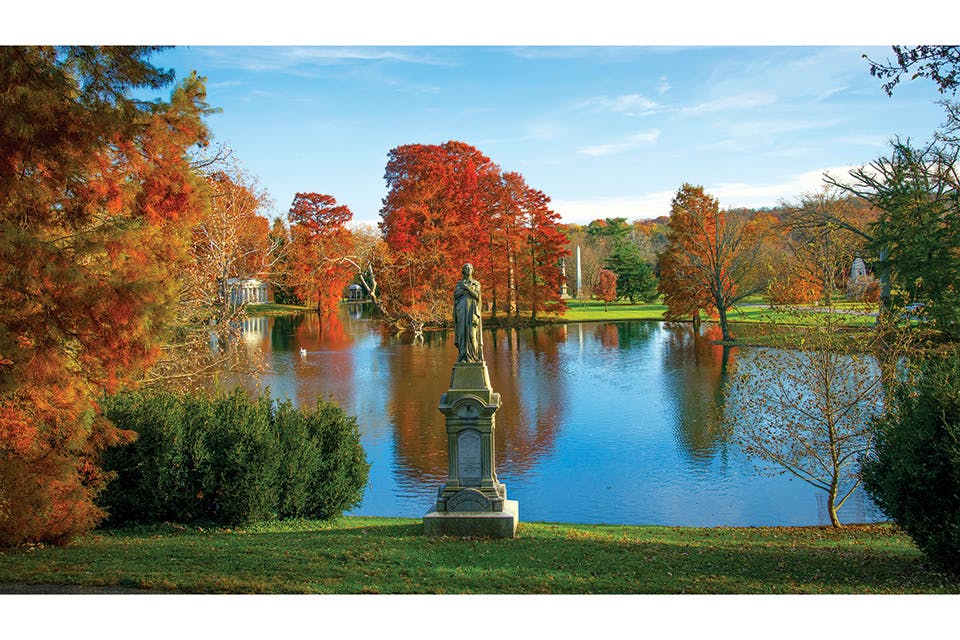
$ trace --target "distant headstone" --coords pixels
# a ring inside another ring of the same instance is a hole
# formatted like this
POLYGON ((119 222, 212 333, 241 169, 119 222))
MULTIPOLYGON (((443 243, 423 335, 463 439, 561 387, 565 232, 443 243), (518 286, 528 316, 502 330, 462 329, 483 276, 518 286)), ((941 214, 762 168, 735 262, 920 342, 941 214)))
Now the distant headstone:
POLYGON ((472 278, 473 265, 465 264, 462 271, 464 278, 457 284, 454 294, 455 339, 459 356, 453 367, 449 389, 440 397, 439 410, 445 417, 448 452, 448 480, 439 489, 435 506, 423 519, 425 534, 433 536, 513 538, 518 522, 518 501, 507 499, 506 486, 497 480, 494 455, 495 413, 501 405, 500 394, 493 392, 483 357, 481 325, 479 311, 481 307, 480 284, 472 278))

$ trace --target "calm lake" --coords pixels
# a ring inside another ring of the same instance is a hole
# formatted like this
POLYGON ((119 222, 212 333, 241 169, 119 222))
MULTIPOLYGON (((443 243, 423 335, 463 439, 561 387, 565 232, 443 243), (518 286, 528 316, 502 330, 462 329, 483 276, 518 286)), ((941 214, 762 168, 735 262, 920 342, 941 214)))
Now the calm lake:
MULTIPOLYGON (((496 414, 496 457, 498 478, 507 485, 509 498, 519 500, 521 520, 687 526, 829 525, 822 492, 787 475, 765 476, 723 433, 718 405, 724 383, 723 348, 713 344, 717 328, 706 324, 696 333, 690 324, 635 322, 582 323, 484 332, 484 353, 494 390, 502 395, 502 406, 496 414)), ((422 517, 433 504, 438 486, 446 481, 446 443, 443 418, 436 407, 448 384, 456 353, 451 331, 428 332, 421 344, 408 335, 394 336, 354 308, 323 319, 314 314, 249 318, 243 337, 249 349, 262 351, 267 367, 259 384, 303 407, 315 405, 317 397, 332 398, 358 419, 371 470, 365 497, 352 515, 422 517)), ((842 522, 869 522, 884 518, 861 491, 839 511, 842 522)), ((737 349, 728 350, 728 365, 737 359, 737 349)))

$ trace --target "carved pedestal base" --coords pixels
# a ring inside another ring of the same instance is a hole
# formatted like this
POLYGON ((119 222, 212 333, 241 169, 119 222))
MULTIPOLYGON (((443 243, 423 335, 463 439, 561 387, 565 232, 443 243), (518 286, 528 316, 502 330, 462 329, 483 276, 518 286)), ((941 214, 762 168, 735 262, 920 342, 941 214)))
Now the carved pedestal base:
POLYGON ((458 363, 454 366, 448 391, 441 396, 439 409, 446 419, 449 470, 447 482, 439 488, 436 504, 424 519, 424 530, 427 535, 505 537, 513 538, 518 520, 518 502, 507 500, 506 486, 498 481, 495 469, 494 442, 495 425, 494 414, 501 404, 500 395, 492 391, 485 363, 458 363))
POLYGON ((424 533, 429 536, 508 538, 514 538, 519 518, 518 500, 504 500, 501 511, 496 512, 480 511, 472 511, 444 512, 432 511, 423 517, 424 533))

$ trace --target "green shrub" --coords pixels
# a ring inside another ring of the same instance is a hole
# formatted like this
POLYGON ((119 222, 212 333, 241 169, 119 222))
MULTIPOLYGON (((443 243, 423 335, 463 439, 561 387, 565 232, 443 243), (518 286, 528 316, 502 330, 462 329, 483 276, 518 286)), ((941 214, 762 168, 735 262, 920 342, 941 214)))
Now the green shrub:
POLYGON ((899 383, 889 398, 887 412, 878 422, 875 456, 865 462, 862 472, 866 490, 876 503, 906 531, 931 562, 954 574, 960 574, 960 355, 955 352, 948 357, 928 359, 922 363, 913 379, 899 383))
POLYGON ((289 401, 275 402, 267 395, 254 399, 239 389, 221 396, 189 395, 181 396, 165 391, 124 392, 104 401, 105 415, 119 427, 137 432, 137 442, 108 450, 104 455, 104 467, 118 474, 100 497, 100 503, 110 513, 109 522, 185 522, 204 521, 231 524, 278 518, 332 518, 359 503, 370 470, 360 443, 357 422, 332 402, 319 401, 316 410, 295 409, 289 401))

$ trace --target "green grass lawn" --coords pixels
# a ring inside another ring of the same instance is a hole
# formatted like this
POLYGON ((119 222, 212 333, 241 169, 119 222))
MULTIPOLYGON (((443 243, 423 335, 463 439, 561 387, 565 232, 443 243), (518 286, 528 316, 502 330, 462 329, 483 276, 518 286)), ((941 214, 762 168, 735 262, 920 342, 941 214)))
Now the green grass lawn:
MULTIPOLYGON (((659 302, 631 304, 627 301, 617 301, 609 304, 605 311, 603 302, 592 300, 569 300, 568 309, 564 314, 546 316, 556 321, 581 322, 594 321, 645 320, 663 320, 667 307, 659 302)), ((728 319, 734 323, 754 323, 800 325, 811 325, 819 314, 806 311, 798 311, 781 308, 773 310, 759 296, 755 296, 744 304, 728 312, 728 319)), ((843 302, 835 305, 841 324, 854 327, 872 326, 875 320, 874 316, 868 314, 876 311, 876 306, 866 306, 861 303, 843 302)), ((710 321, 709 317, 704 317, 704 321, 710 321)))
POLYGON ((730 593, 751 594, 810 593, 960 593, 960 585, 931 570, 907 536, 886 525, 865 525, 842 528, 687 528, 573 525, 520 522, 516 540, 433 539, 422 536, 420 520, 347 516, 331 523, 299 521, 214 530, 168 525, 159 527, 95 532, 66 547, 35 546, 0 552, 0 583, 118 585, 167 592, 202 593, 405 593, 572 594, 730 593))
MULTIPOLYGON (((732 322, 806 326, 813 324, 825 314, 821 313, 783 308, 773 309, 767 306, 745 306, 736 308, 728 312, 728 320, 732 322)), ((869 314, 871 310, 862 306, 836 306, 836 310, 833 314, 841 325, 852 327, 869 327, 874 325, 876 320, 875 316, 869 314)))
POLYGON ((628 301, 610 303, 605 311, 603 301, 569 300, 567 310, 563 315, 550 314, 546 316, 556 320, 573 322, 627 320, 662 320, 667 307, 658 303, 639 303, 633 304, 628 301))
POLYGON ((306 306, 269 303, 247 304, 247 312, 251 315, 280 315, 300 313, 312 310, 306 306))

